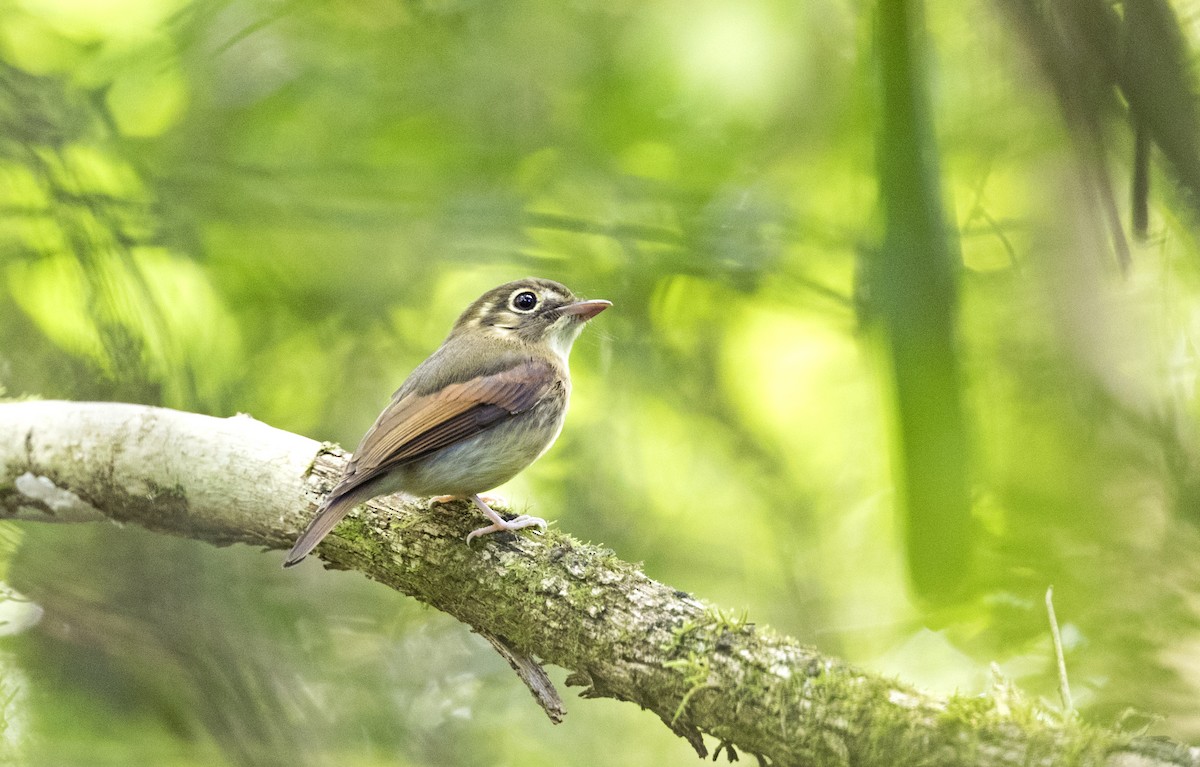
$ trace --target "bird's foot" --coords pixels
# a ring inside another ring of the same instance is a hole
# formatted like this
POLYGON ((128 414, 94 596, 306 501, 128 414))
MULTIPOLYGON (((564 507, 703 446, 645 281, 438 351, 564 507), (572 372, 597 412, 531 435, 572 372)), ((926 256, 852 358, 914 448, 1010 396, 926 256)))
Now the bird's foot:
POLYGON ((469 544, 476 537, 502 531, 512 531, 530 527, 535 527, 545 530, 547 526, 546 520, 528 515, 521 515, 511 520, 502 519, 498 522, 472 531, 467 535, 466 540, 469 544))
POLYGON ((481 496, 475 494, 471 500, 492 522, 493 524, 471 531, 465 540, 469 543, 476 537, 502 531, 512 531, 535 526, 544 531, 547 527, 547 523, 544 519, 528 515, 520 515, 511 520, 506 520, 493 510, 481 496))

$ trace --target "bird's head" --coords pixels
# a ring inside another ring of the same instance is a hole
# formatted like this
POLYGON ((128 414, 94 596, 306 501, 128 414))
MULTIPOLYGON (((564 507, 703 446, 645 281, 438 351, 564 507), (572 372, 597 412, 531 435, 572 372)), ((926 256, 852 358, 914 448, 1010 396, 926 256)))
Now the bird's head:
POLYGON ((580 300, 564 285, 550 280, 535 278, 527 278, 502 285, 487 292, 466 309, 455 324, 452 334, 466 332, 482 332, 497 337, 532 345, 544 344, 565 360, 574 341, 587 321, 611 305, 608 300, 580 300))

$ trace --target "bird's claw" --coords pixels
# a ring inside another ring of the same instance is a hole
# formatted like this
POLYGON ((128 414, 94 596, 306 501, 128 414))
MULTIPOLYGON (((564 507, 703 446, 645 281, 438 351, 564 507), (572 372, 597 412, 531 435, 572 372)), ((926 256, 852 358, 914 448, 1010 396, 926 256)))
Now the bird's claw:
POLYGON ((511 520, 499 520, 490 525, 471 531, 466 538, 466 542, 470 543, 476 537, 502 531, 513 531, 531 527, 537 527, 539 535, 547 529, 548 523, 544 519, 528 515, 520 515, 511 520))

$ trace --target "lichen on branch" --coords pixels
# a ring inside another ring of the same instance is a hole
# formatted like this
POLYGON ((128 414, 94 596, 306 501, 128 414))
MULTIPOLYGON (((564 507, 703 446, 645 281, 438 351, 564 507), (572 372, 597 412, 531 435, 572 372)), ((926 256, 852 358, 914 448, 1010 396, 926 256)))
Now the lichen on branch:
MULTIPOLYGON (((583 686, 583 697, 611 697, 647 708, 704 756, 704 734, 716 739, 716 751, 732 758, 740 751, 778 765, 1200 765, 1200 750, 1093 728, 1026 703, 1013 693, 939 698, 853 666, 647 577, 639 567, 554 529, 543 536, 496 534, 467 547, 462 540, 474 521, 469 514, 447 514, 430 500, 406 502, 384 497, 352 513, 316 551, 330 567, 353 570, 454 616, 512 655, 510 661, 549 714, 556 698, 533 658, 568 669, 568 684, 583 686)), ((23 402, 0 405, 0 516, 14 518, 111 519, 214 544, 243 543, 285 551, 345 466, 344 452, 241 416, 223 419, 149 407, 107 403, 23 402)))

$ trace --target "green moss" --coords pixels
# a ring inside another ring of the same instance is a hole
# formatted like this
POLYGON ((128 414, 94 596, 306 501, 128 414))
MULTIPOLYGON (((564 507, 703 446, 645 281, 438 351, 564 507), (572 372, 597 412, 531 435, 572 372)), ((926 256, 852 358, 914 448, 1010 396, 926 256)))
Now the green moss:
POLYGON ((663 666, 680 671, 688 688, 682 697, 671 720, 671 725, 675 725, 686 709, 688 704, 694 695, 700 690, 717 687, 709 682, 711 674, 711 666, 709 658, 702 654, 690 653, 686 658, 675 659, 666 661, 663 666))
MULTIPOLYGON (((719 651, 729 651, 736 644, 744 648, 754 633, 756 624, 749 622, 746 610, 739 613, 721 611, 719 607, 708 606, 699 620, 686 620, 672 628, 672 640, 661 648, 664 653, 672 657, 681 655, 685 650, 706 652, 719 651)), ((753 648, 757 648, 757 643, 752 643, 753 648)))
POLYGON ((326 441, 321 443, 317 450, 314 453, 312 458, 306 467, 303 476, 307 477, 312 474, 318 460, 326 454, 339 454, 342 448, 336 443, 326 441))
POLYGON ((672 628, 672 641, 660 648, 664 653, 670 657, 676 656, 680 654, 686 642, 697 632, 702 628, 701 624, 690 620, 686 620, 672 628))
POLYGON ((715 606, 707 606, 704 614, 706 621, 713 631, 722 632, 739 633, 754 625, 748 622, 748 613, 744 608, 739 614, 732 611, 726 612, 715 606))

